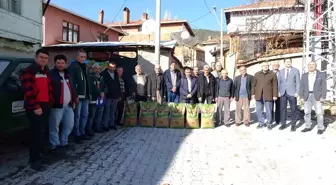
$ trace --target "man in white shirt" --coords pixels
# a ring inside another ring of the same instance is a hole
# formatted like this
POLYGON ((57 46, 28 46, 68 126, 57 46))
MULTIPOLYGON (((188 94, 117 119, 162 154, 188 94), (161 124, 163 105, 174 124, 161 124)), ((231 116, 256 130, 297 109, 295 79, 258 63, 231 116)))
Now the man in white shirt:
POLYGON ((215 70, 210 73, 217 79, 221 77, 221 72, 223 68, 220 62, 216 62, 215 66, 215 70))
POLYGON ((55 68, 50 71, 51 82, 52 88, 52 92, 54 99, 51 109, 49 120, 49 139, 52 146, 52 151, 63 151, 59 149, 68 148, 68 137, 73 129, 74 123, 74 112, 76 97, 74 93, 74 89, 72 85, 70 74, 66 68, 66 64, 67 58, 63 55, 58 55, 54 57, 55 64, 55 68), (62 123, 62 129, 60 132, 59 127, 60 123, 62 123))
POLYGON ((141 65, 137 65, 135 68, 136 75, 133 75, 133 81, 134 79, 133 86, 133 96, 134 96, 136 101, 147 101, 147 76, 145 76, 142 72, 142 67, 141 65))
POLYGON ((304 117, 306 125, 306 128, 301 131, 304 132, 308 132, 312 130, 311 115, 312 107, 314 106, 315 111, 317 118, 318 131, 317 134, 322 134, 325 130, 324 122, 323 117, 323 111, 322 102, 325 100, 327 92, 326 83, 326 77, 325 73, 323 73, 316 69, 316 63, 312 61, 308 65, 308 72, 303 74, 301 79, 300 86, 299 94, 300 98, 304 101, 304 109, 305 115, 304 117))

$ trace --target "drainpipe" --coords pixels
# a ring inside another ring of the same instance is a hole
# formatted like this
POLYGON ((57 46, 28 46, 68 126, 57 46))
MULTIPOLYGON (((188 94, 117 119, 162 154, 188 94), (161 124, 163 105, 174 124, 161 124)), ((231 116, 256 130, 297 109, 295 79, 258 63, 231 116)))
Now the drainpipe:
POLYGON ((49 5, 50 1, 51 0, 47 0, 47 1, 44 7, 43 8, 43 13, 42 15, 43 17, 49 5))

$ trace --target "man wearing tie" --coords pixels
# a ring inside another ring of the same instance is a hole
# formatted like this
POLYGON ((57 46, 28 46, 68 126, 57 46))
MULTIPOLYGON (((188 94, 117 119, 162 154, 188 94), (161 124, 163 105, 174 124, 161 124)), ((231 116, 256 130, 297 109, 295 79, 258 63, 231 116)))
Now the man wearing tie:
POLYGON ((280 115, 281 125, 280 130, 284 130, 286 128, 287 108, 287 102, 289 102, 291 111, 291 121, 290 123, 291 127, 291 131, 295 131, 296 130, 296 126, 295 124, 297 120, 298 111, 297 108, 297 97, 299 92, 300 82, 300 74, 299 70, 293 67, 292 68, 292 63, 291 59, 285 59, 285 68, 281 70, 280 71, 278 78, 279 84, 280 102, 280 106, 281 116, 280 115))
POLYGON ((184 71, 185 75, 186 76, 181 79, 180 94, 180 102, 183 103, 188 103, 193 104, 195 103, 195 99, 197 92, 197 80, 191 74, 191 68, 187 67, 185 67, 184 71))
POLYGON ((316 70, 316 63, 312 61, 308 64, 308 68, 309 72, 302 75, 300 85, 299 96, 303 99, 304 103, 304 112, 305 114, 304 119, 307 127, 300 132, 308 132, 312 130, 311 116, 311 112, 313 105, 315 110, 317 118, 318 131, 317 134, 323 134, 325 128, 324 123, 322 102, 325 100, 327 92, 326 83, 326 75, 318 70, 316 70))

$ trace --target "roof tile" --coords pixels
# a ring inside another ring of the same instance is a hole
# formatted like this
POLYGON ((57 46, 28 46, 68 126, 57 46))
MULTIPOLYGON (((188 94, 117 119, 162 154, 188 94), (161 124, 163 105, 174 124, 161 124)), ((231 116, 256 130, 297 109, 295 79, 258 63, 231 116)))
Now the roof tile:
POLYGON ((255 3, 250 4, 246 5, 242 5, 229 8, 225 9, 227 11, 235 11, 247 9, 261 9, 263 8, 268 9, 284 7, 289 7, 294 6, 297 4, 297 0, 276 0, 274 1, 267 1, 255 3))

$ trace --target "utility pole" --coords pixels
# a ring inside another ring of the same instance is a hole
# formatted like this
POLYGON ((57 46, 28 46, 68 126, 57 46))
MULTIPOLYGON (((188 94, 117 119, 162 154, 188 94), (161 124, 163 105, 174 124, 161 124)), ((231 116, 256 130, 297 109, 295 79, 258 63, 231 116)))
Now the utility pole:
MULTIPOLYGON (((223 9, 220 9, 221 13, 221 17, 220 24, 221 29, 220 32, 221 32, 220 35, 221 39, 220 37, 220 43, 221 41, 220 46, 220 62, 223 66, 223 60, 224 62, 223 57, 223 9)), ((224 65, 223 67, 225 67, 224 65)))
POLYGON ((155 40, 155 62, 156 64, 160 64, 160 41, 161 29, 160 31, 161 23, 161 0, 156 0, 156 23, 155 40))

